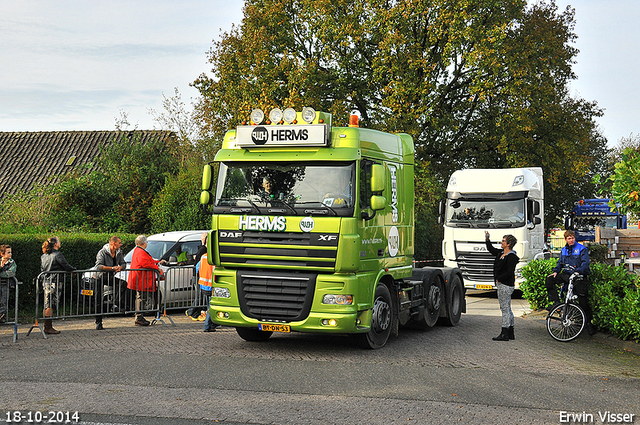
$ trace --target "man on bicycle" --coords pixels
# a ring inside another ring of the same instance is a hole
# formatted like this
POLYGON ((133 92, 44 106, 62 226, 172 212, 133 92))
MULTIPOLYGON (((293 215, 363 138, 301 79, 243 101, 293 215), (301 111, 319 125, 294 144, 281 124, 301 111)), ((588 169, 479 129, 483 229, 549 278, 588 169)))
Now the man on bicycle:
POLYGON ((560 258, 552 273, 546 278, 545 283, 548 293, 549 300, 553 303, 552 306, 547 308, 551 312, 560 302, 557 288, 560 284, 567 288, 570 276, 575 273, 582 275, 582 278, 574 279, 573 284, 573 293, 578 296, 578 302, 585 314, 586 325, 588 333, 592 336, 596 331, 595 327, 591 324, 592 316, 592 312, 588 300, 588 287, 589 283, 586 277, 590 272, 590 262, 588 250, 584 245, 576 242, 575 237, 575 232, 571 230, 567 230, 564 234, 566 245, 562 248, 560 258))

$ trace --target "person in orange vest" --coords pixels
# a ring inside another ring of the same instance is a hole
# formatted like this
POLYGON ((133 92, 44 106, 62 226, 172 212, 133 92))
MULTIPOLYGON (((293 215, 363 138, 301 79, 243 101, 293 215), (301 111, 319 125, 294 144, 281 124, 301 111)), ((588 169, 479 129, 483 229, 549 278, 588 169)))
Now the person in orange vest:
POLYGON ((201 257, 199 262, 196 267, 199 277, 198 282, 200 286, 201 296, 200 300, 203 302, 206 307, 206 312, 204 311, 200 314, 204 316, 203 332, 214 332, 218 325, 214 323, 211 319, 208 306, 209 306, 210 300, 212 293, 212 284, 215 266, 209 264, 209 263, 206 251, 201 257))

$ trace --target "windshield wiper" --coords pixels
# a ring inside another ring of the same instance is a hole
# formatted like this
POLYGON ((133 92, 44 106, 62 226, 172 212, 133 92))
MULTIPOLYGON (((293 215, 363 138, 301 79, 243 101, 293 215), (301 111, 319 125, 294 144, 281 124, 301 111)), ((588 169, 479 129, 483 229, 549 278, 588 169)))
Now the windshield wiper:
MULTIPOLYGON (((253 209, 254 209, 259 213, 261 214, 262 212, 258 206, 252 201, 246 198, 224 198, 220 200, 229 201, 245 201, 249 203, 253 209)), ((220 207, 228 207, 233 213, 233 209, 241 210, 237 212, 250 212, 251 209, 248 210, 250 211, 246 211, 248 208, 240 206, 229 206, 217 205, 220 207)))
POLYGON ((276 203, 280 203, 284 205, 290 209, 293 213, 293 215, 297 215, 297 212, 295 208, 285 201, 283 200, 278 199, 274 199, 270 201, 272 205, 273 208, 275 202, 276 203))
POLYGON ((313 201, 309 202, 299 202, 296 204, 303 204, 301 205, 312 204, 316 204, 323 209, 319 210, 305 209, 304 212, 306 214, 320 214, 325 215, 326 212, 329 211, 335 216, 338 216, 337 212, 331 207, 321 202, 317 201, 313 201))

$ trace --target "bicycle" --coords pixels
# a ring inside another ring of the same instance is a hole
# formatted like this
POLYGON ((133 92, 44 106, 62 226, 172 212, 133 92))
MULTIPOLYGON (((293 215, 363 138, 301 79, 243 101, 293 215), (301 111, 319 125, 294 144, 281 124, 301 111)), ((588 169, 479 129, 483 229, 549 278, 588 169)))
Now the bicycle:
POLYGON ((579 273, 573 273, 570 277, 567 287, 565 301, 554 307, 549 313, 546 319, 546 327, 549 334, 556 340, 562 342, 568 342, 573 340, 579 336, 585 327, 586 323, 586 316, 584 311, 577 303, 577 295, 573 294, 573 281, 577 278, 583 278, 579 273))

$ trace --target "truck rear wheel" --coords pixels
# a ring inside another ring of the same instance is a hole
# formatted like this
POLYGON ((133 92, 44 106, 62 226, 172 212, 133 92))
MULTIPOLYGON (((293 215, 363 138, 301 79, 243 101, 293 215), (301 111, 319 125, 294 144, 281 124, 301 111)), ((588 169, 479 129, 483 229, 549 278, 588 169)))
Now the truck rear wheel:
POLYGON ((414 270, 414 278, 422 280, 422 284, 424 289, 424 303, 423 312, 410 323, 410 326, 417 329, 425 329, 433 327, 437 322, 440 315, 441 308, 443 308, 444 300, 443 280, 442 273, 438 271, 419 269, 414 270))
POLYGON ((247 341, 254 342, 260 342, 265 341, 269 339, 273 332, 267 331, 262 331, 256 328, 240 327, 236 327, 236 331, 241 338, 247 341))
POLYGON ((433 327, 437 322, 441 310, 444 293, 442 282, 436 274, 429 284, 426 293, 427 301, 423 321, 424 327, 433 327))
POLYGON ((375 292, 373 310, 370 331, 364 334, 356 334, 355 337, 358 343, 362 348, 371 349, 375 349, 383 347, 386 343, 391 332, 393 315, 391 295, 387 286, 382 283, 378 283, 375 292))
POLYGON ((447 298, 446 307, 446 317, 442 318, 443 323, 448 326, 453 326, 457 325, 460 319, 464 302, 464 290, 460 276, 456 274, 451 279, 450 291, 447 298))

